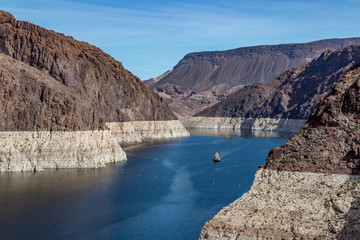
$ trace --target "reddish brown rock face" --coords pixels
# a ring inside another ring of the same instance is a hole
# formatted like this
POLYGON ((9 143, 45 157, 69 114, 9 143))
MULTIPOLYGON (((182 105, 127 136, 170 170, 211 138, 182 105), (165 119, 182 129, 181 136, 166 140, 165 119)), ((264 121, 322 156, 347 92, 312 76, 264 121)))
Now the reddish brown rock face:
POLYGON ((132 74, 123 68, 122 64, 96 47, 91 45, 29 23, 15 20, 12 15, 0 10, 0 52, 16 60, 15 62, 3 56, 3 70, 0 74, 2 88, 1 92, 1 113, 0 130, 74 130, 101 129, 105 128, 104 122, 117 122, 135 120, 172 120, 176 118, 162 99, 132 74), (18 62, 22 62, 20 71, 18 62))
POLYGON ((195 116, 212 117, 242 117, 263 118, 308 119, 317 106, 322 94, 330 90, 333 83, 338 81, 355 65, 360 63, 360 46, 352 46, 333 51, 326 51, 318 58, 310 63, 288 71, 284 73, 274 80, 266 83, 259 83, 246 86, 222 101, 212 107, 200 112, 195 116))
POLYGON ((331 91, 327 94, 319 104, 318 108, 308 121, 302 128, 299 134, 290 139, 286 144, 279 148, 274 148, 270 153, 267 159, 266 168, 290 171, 304 171, 330 173, 360 174, 360 67, 357 66, 346 74, 340 82, 335 84, 331 91))

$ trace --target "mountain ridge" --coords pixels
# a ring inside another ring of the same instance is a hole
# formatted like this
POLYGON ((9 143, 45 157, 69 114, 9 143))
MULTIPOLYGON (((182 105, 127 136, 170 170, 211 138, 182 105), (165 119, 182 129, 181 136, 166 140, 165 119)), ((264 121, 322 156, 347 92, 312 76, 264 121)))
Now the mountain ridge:
POLYGON ((223 51, 214 51, 191 53, 187 54, 172 70, 172 72, 156 82, 152 81, 145 81, 146 84, 151 87, 157 92, 166 94, 170 100, 167 100, 171 109, 178 117, 189 118, 202 110, 215 104, 234 92, 246 85, 258 82, 266 82, 274 79, 284 72, 294 67, 297 67, 309 62, 313 59, 318 57, 325 51, 329 49, 333 50, 341 48, 349 45, 360 44, 360 38, 335 39, 337 38, 310 42, 308 43, 269 45, 264 45, 240 48, 223 51))

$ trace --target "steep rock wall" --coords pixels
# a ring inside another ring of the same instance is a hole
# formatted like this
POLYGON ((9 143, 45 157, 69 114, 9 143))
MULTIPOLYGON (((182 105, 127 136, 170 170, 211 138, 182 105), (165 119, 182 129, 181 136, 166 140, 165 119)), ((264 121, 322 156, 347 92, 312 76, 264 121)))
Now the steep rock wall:
POLYGON ((186 137, 190 135, 188 131, 184 127, 182 123, 178 120, 171 121, 138 121, 126 122, 118 123, 120 122, 112 123, 106 123, 106 125, 111 131, 114 138, 121 144, 135 143, 144 142, 156 139, 165 139, 182 137, 186 137))
POLYGON ((360 193, 360 176, 355 176, 334 174, 330 175, 320 173, 279 171, 258 169, 251 189, 240 198, 223 209, 202 228, 200 239, 240 239, 256 240, 275 239, 357 239, 357 235, 349 235, 348 230, 360 228, 360 222, 353 222, 353 219, 360 219, 360 203, 359 199, 360 193), (349 226, 349 220, 353 225, 349 226))
POLYGON ((74 131, 70 132, 64 131, 14 131, 0 132, 0 172, 27 171, 39 171, 48 168, 91 168, 104 167, 106 163, 121 161, 126 160, 126 155, 109 130, 95 130, 93 131, 74 131))
POLYGON ((260 131, 283 132, 288 132, 297 133, 301 127, 306 121, 302 119, 284 119, 262 118, 246 118, 214 117, 192 117, 183 124, 189 128, 215 129, 236 129, 249 130, 260 131))

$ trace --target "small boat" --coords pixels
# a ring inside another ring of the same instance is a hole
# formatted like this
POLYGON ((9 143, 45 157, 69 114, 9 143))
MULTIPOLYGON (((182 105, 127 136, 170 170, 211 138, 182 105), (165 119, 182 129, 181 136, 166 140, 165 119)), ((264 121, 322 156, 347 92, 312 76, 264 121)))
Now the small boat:
POLYGON ((219 152, 215 152, 213 160, 215 162, 220 162, 220 156, 219 152))

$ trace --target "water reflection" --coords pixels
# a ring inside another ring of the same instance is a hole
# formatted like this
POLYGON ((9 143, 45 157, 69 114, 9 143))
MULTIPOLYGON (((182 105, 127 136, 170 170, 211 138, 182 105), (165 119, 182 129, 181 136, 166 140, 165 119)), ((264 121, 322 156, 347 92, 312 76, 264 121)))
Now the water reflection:
POLYGON ((295 133, 273 132, 267 131, 241 130, 243 129, 222 129, 218 128, 214 129, 189 128, 187 128, 191 135, 198 136, 219 136, 228 137, 230 138, 234 136, 247 137, 251 137, 272 138, 285 138, 287 139, 295 135, 295 133))
POLYGON ((113 172, 114 168, 114 164, 110 164, 108 167, 96 169, 63 169, 59 170, 51 169, 36 173, 30 172, 1 173, 0 190, 0 216, 4 217, 9 214, 14 214, 23 210, 33 207, 52 198, 58 197, 89 188, 98 182, 106 176, 113 172))

